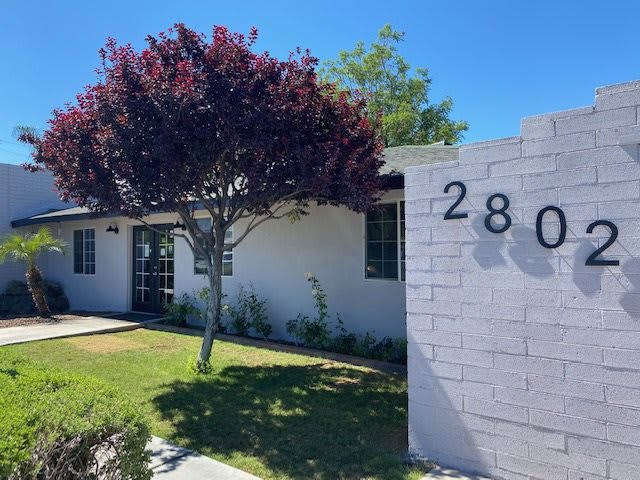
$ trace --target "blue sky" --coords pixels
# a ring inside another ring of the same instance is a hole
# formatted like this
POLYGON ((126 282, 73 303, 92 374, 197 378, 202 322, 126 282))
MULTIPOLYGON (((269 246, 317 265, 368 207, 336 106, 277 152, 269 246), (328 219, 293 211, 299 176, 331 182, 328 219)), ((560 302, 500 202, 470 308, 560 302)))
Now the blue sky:
POLYGON ((402 52, 413 66, 429 67, 433 81, 431 98, 436 101, 449 94, 455 101, 454 117, 468 120, 471 126, 464 143, 519 134, 520 117, 592 104, 595 87, 640 78, 640 58, 637 33, 640 3, 631 0, 610 2, 545 0, 527 1, 375 1, 242 1, 110 0, 105 2, 27 0, 4 3, 0 38, 0 162, 20 163, 27 159, 28 150, 14 139, 12 132, 16 124, 44 128, 52 110, 72 100, 85 84, 94 82, 99 50, 108 35, 142 48, 146 34, 154 34, 179 21, 207 34, 213 25, 225 25, 236 31, 246 32, 253 24, 261 31, 257 49, 270 51, 274 56, 284 56, 297 46, 310 49, 319 59, 334 58, 340 50, 351 49, 357 40, 371 41, 385 22, 407 33, 402 52))

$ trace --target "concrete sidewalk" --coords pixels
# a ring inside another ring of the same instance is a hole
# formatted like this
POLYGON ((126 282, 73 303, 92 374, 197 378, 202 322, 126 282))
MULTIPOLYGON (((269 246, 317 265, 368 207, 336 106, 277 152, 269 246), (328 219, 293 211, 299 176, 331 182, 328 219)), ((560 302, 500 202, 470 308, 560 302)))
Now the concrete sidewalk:
POLYGON ((150 466, 154 473, 154 480, 261 480, 255 476, 189 450, 172 444, 158 437, 153 437, 148 446, 152 453, 152 458, 150 466))
POLYGON ((15 344, 48 339, 77 336, 82 335, 133 330, 141 327, 142 323, 112 319, 105 317, 97 317, 93 316, 75 320, 63 320, 56 323, 30 325, 4 328, 0 329, 0 346, 15 344))
POLYGON ((465 474, 458 471, 439 467, 436 467, 427 474, 422 480, 490 480, 489 478, 470 475, 465 474))

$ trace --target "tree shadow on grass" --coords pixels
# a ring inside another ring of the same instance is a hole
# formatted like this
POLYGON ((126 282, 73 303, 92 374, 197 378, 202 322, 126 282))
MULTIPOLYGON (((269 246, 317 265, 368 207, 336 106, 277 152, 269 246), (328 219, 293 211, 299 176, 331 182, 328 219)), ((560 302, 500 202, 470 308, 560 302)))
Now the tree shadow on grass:
POLYGON ((328 479, 375 478, 394 479, 406 478, 402 458, 406 451, 407 421, 407 401, 404 377, 340 367, 328 363, 305 366, 229 366, 214 374, 188 381, 178 381, 165 385, 166 391, 155 398, 154 403, 163 419, 171 422, 175 430, 174 440, 186 447, 208 455, 247 456, 255 457, 278 477, 328 479))

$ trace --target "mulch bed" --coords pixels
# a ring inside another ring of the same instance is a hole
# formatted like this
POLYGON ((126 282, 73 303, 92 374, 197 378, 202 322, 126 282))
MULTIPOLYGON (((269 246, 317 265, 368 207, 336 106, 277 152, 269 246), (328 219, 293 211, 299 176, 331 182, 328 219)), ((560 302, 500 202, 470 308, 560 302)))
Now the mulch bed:
POLYGON ((86 315, 64 314, 58 314, 50 318, 45 318, 35 315, 20 317, 14 317, 6 318, 0 317, 0 329, 4 328, 42 324, 50 324, 62 320, 79 320, 87 316, 86 315))

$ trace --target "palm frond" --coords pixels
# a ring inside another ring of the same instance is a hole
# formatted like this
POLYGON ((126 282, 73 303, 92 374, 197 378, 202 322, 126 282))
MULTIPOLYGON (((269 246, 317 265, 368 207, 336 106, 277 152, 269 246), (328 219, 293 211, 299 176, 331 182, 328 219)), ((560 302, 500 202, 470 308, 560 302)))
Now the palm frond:
POLYGON ((42 227, 35 233, 21 233, 10 234, 0 241, 0 263, 9 260, 17 262, 25 262, 28 264, 34 264, 38 256, 42 253, 49 251, 56 252, 64 254, 65 242, 53 236, 48 227, 42 227))

